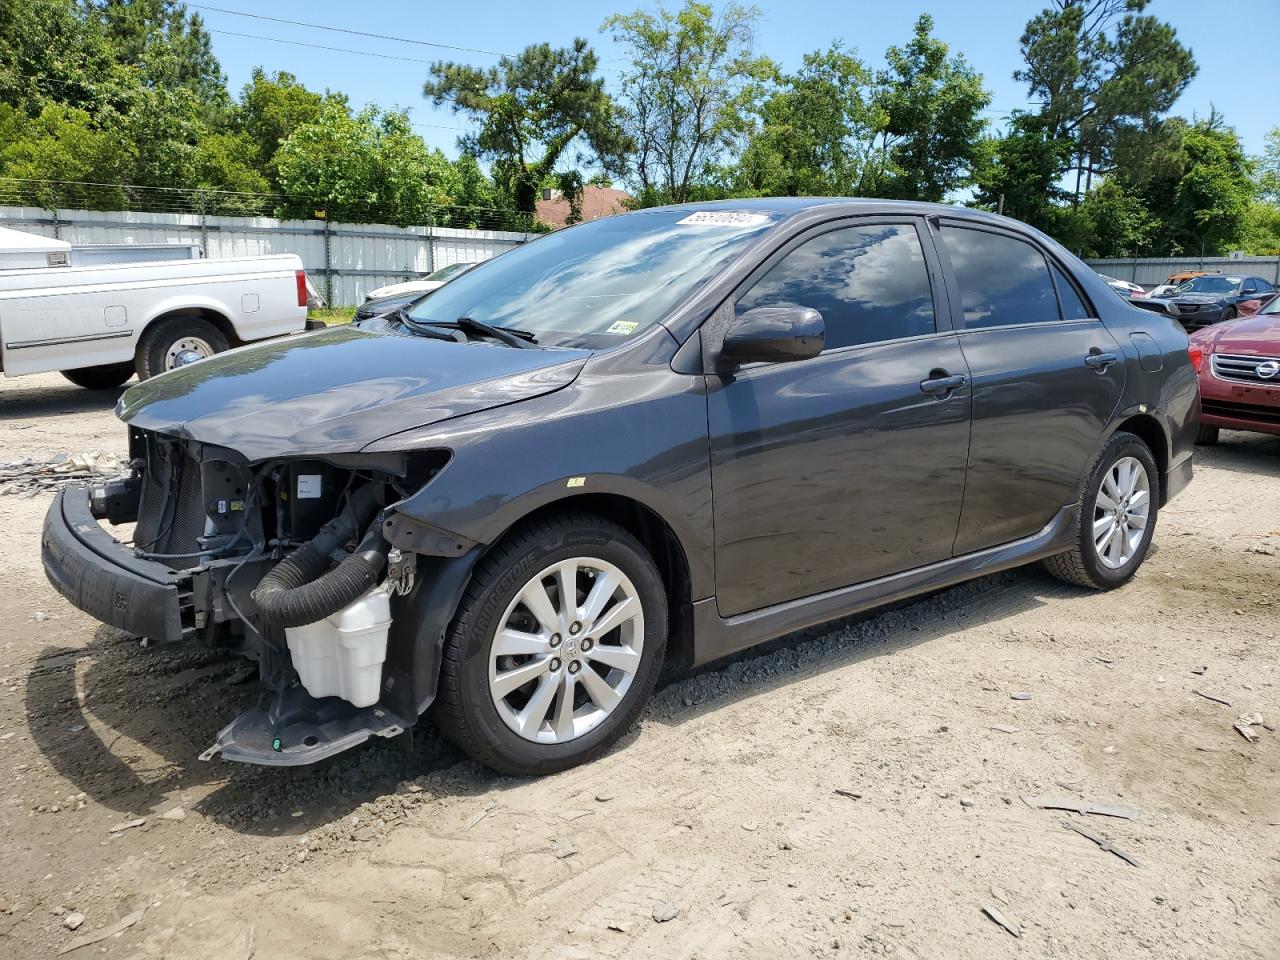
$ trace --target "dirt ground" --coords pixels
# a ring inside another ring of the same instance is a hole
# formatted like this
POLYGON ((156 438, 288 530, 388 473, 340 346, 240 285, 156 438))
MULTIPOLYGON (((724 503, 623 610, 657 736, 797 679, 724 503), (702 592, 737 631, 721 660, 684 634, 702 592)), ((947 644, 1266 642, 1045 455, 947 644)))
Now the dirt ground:
MULTIPOLYGON (((637 732, 596 764, 537 781, 502 779, 463 759, 422 722, 411 750, 381 741, 306 770, 267 770, 195 758, 255 691, 232 681, 239 664, 195 649, 156 648, 97 624, 56 597, 40 572, 38 534, 51 494, 0 497, 0 956, 52 957, 78 937, 131 918, 124 931, 69 956, 222 958, 627 957, 1174 958, 1280 959, 1280 515, 1280 440, 1225 432, 1221 447, 1200 452, 1194 485, 1160 516, 1154 552, 1133 584, 1105 595, 1067 587, 1031 569, 977 581, 877 615, 831 625, 663 687, 637 732), (1040 794, 1136 808, 1136 820, 1032 808, 1022 799, 1040 794), (1240 713, 1261 712, 1253 744, 1232 727, 1240 713), (1000 927, 983 909, 996 910, 1021 936, 1000 927), (75 933, 63 922, 69 913, 85 918, 75 933), (1066 825, 1091 831, 1109 851, 1066 825)), ((124 455, 124 432, 110 412, 115 398, 85 392, 52 375, 0 382, 0 461, 99 450, 124 455)))

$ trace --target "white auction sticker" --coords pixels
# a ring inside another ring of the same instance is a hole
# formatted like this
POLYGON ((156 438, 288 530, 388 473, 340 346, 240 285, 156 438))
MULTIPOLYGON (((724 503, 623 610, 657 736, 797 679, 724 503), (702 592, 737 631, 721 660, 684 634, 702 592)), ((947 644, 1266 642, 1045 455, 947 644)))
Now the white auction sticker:
POLYGON ((627 335, 633 333, 639 325, 637 321, 631 321, 617 320, 604 331, 609 334, 627 335))
POLYGON ((677 225, 710 225, 733 226, 756 226, 767 222, 768 218, 765 214, 731 211, 699 211, 677 221, 677 225))
POLYGON ((322 497, 322 475, 297 475, 297 499, 315 499, 322 497))

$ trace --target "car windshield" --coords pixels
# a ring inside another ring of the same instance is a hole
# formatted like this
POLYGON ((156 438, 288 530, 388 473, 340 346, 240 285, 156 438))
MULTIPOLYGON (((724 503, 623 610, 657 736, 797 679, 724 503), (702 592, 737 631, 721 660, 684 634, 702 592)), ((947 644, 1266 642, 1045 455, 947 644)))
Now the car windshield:
POLYGON ((465 270, 473 264, 464 261, 463 263, 455 263, 439 269, 431 273, 423 279, 430 281, 443 281, 448 279, 465 270))
POLYGON ((1233 294, 1238 292, 1242 282, 1241 278, 1237 277, 1209 276, 1203 276, 1189 279, 1178 286, 1179 293, 1233 294))
POLYGON ((714 277, 730 259, 781 218, 780 214, 743 211, 690 211, 686 209, 648 211, 604 218, 553 233, 497 257, 443 287, 407 311, 411 319, 420 323, 451 323, 465 317, 496 326, 516 328, 534 333, 540 345, 607 349, 659 322, 678 304, 714 277))
POLYGON ((1271 315, 1280 314, 1280 296, 1275 296, 1261 309, 1257 313, 1271 315))

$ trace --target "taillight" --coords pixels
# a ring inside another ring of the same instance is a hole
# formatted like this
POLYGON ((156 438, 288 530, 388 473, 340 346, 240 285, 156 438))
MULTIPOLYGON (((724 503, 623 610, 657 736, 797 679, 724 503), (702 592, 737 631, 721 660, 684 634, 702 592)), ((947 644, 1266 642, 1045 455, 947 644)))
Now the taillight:
POLYGON ((299 269, 296 273, 297 306, 304 308, 308 306, 309 296, 306 272, 299 269))
POLYGON ((1195 370, 1199 373, 1202 369, 1204 356, 1203 348, 1199 343, 1191 342, 1188 347, 1188 354, 1195 370))

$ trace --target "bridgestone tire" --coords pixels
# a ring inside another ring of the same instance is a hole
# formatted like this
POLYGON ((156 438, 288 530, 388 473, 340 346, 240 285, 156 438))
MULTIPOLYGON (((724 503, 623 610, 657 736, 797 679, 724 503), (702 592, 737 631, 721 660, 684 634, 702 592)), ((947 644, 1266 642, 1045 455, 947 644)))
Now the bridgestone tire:
POLYGON ((1068 583, 1098 589, 1113 589, 1131 580, 1146 557, 1157 524, 1162 480, 1150 449, 1137 435, 1121 431, 1113 435, 1096 460, 1081 497, 1075 545, 1070 551, 1042 560, 1042 566, 1053 576, 1068 583), (1137 459, 1146 471, 1149 483, 1150 508, 1142 538, 1134 555, 1119 568, 1111 568, 1102 563, 1094 546, 1093 535, 1094 509, 1098 492, 1107 474, 1117 462, 1126 457, 1137 459))
POLYGON ((229 344, 225 336, 212 324, 205 320, 195 317, 159 320, 146 330, 139 343, 136 355, 136 368, 139 380, 144 380, 166 371, 166 358, 172 347, 184 338, 194 337, 205 341, 215 354, 229 349, 229 344))
POLYGON ((659 572, 643 546, 623 528, 592 513, 575 512, 529 522, 510 533, 480 562, 465 592, 445 642, 434 717, 443 733, 476 760, 501 773, 519 776, 546 775, 593 760, 603 754, 633 727, 650 698, 662 667, 667 637, 667 600, 659 572), (525 584, 551 564, 578 556, 603 560, 622 571, 635 588, 644 617, 643 644, 640 661, 630 686, 615 707, 591 730, 565 742, 543 743, 523 738, 506 724, 494 703, 489 684, 490 650, 504 613, 525 584))
POLYGON ((107 390, 120 387, 134 375, 135 369, 133 363, 125 362, 123 363, 104 365, 61 371, 62 375, 73 384, 91 390, 107 390))

